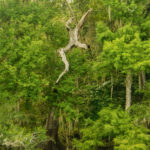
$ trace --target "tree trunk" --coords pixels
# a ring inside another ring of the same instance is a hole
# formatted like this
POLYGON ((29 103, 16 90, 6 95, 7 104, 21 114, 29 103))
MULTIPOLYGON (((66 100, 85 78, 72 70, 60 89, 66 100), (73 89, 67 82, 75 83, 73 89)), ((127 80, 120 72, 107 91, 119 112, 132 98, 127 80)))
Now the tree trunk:
POLYGON ((108 13, 109 21, 111 21, 111 8, 109 4, 108 9, 108 13))
POLYGON ((145 72, 143 71, 139 73, 139 91, 143 89, 144 89, 146 81, 145 72))
POLYGON ((129 71, 126 76, 126 101, 125 110, 129 109, 131 105, 131 92, 132 80, 132 76, 131 71, 129 71))
POLYGON ((113 97, 113 75, 111 75, 111 100, 113 97))
POLYGON ((55 117, 54 112, 50 112, 48 115, 48 117, 46 121, 46 124, 47 134, 50 138, 50 139, 46 145, 45 145, 43 150, 65 150, 64 146, 60 143, 59 137, 58 134, 58 129, 59 125, 58 123, 58 119, 55 117))

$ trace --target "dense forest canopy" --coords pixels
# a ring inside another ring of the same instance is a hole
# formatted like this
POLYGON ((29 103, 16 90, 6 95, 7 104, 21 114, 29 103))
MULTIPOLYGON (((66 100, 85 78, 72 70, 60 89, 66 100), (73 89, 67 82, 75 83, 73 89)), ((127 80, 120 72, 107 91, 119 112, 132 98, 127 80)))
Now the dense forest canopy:
POLYGON ((3 150, 150 150, 150 0, 44 0, 0 0, 0 149, 3 150), (64 69, 64 73, 58 81, 58 78, 64 69))

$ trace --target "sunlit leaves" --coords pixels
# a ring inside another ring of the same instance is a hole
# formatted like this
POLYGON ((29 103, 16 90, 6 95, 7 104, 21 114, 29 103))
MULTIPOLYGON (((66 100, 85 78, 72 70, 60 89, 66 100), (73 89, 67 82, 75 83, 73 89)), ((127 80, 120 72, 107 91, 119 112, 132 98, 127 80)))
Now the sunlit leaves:
POLYGON ((102 109, 99 113, 99 117, 100 118, 95 121, 89 120, 86 121, 86 126, 81 130, 82 134, 82 136, 81 140, 75 140, 75 145, 77 149, 88 150, 93 149, 97 149, 100 147, 104 147, 108 145, 109 145, 110 149, 114 144, 114 149, 117 150, 125 150, 129 149, 134 150, 143 148, 141 149, 145 150, 150 148, 148 144, 149 140, 148 130, 145 128, 140 127, 136 127, 133 122, 132 119, 127 112, 122 111, 120 108, 116 109, 111 109, 107 107, 108 108, 102 109))

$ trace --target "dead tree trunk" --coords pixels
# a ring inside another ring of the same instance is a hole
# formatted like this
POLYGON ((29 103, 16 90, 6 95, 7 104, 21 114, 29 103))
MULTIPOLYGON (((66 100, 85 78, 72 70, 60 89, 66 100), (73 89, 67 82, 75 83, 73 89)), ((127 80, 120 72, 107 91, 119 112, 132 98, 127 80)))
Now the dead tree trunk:
POLYGON ((126 101, 125 110, 129 109, 131 105, 131 92, 132 80, 132 76, 131 71, 128 71, 127 75, 126 76, 126 101))
POLYGON ((69 33, 69 34, 70 39, 68 45, 66 47, 62 48, 59 49, 59 53, 61 57, 64 64, 65 64, 65 68, 64 70, 59 76, 56 82, 57 83, 58 83, 65 73, 69 71, 69 62, 67 60, 66 56, 66 52, 67 52, 74 46, 84 49, 87 49, 88 48, 87 45, 80 42, 78 37, 79 31, 84 23, 85 21, 85 19, 87 16, 92 10, 93 9, 89 9, 81 18, 74 29, 71 29, 69 25, 71 24, 74 18, 75 17, 70 18, 66 23, 66 28, 69 33))

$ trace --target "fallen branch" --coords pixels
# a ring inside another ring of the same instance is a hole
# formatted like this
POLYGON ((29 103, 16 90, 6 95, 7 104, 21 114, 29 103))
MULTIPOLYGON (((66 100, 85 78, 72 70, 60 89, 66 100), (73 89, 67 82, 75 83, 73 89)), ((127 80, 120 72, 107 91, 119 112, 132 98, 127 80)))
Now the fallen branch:
POLYGON ((69 33, 70 40, 69 41, 68 45, 66 47, 62 48, 60 48, 59 53, 61 57, 64 64, 65 64, 65 68, 64 70, 59 76, 56 82, 57 83, 58 83, 65 73, 69 71, 69 62, 67 60, 65 53, 67 52, 74 46, 81 48, 86 49, 88 48, 86 44, 81 43, 78 38, 78 35, 79 31, 83 25, 86 17, 87 17, 87 16, 92 10, 93 9, 89 9, 81 18, 74 29, 71 29, 69 25, 72 23, 73 19, 73 17, 70 18, 66 23, 66 28, 69 33))

